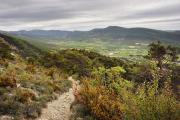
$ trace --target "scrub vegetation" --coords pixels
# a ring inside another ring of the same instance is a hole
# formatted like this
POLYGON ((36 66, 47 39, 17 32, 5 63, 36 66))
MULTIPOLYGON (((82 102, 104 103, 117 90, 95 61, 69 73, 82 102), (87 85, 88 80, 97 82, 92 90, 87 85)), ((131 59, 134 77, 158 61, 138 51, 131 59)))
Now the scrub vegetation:
POLYGON ((155 42, 149 45, 147 49, 147 54, 142 55, 140 59, 122 58, 103 55, 93 51, 81 49, 67 49, 61 50, 53 49, 45 51, 32 45, 20 39, 6 35, 5 36, 1 35, 0 42, 0 115, 9 115, 18 120, 25 118, 35 119, 41 115, 42 108, 46 108, 47 102, 57 99, 58 94, 61 94, 69 90, 71 86, 71 82, 67 80, 70 75, 75 79, 80 81, 80 87, 74 91, 75 100, 72 104, 70 109, 73 111, 72 119, 99 120, 175 120, 179 120, 180 111, 179 96, 179 75, 180 67, 178 62, 178 57, 179 53, 178 49, 172 46, 165 45, 160 42, 155 42))

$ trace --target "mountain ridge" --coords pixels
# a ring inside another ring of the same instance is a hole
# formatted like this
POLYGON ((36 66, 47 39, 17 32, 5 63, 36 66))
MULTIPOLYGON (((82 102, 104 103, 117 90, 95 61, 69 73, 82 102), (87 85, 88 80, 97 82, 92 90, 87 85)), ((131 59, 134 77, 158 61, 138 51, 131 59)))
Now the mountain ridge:
POLYGON ((161 41, 171 43, 178 43, 180 40, 180 35, 179 31, 168 31, 158 30, 146 28, 138 28, 140 27, 132 28, 127 28, 116 26, 108 26, 110 27, 102 28, 97 28, 87 31, 73 31, 53 30, 27 30, 13 31, 9 31, 10 34, 14 35, 31 39, 45 39, 50 40, 48 39, 55 40, 81 40, 90 41, 96 39, 98 39, 104 41, 114 41, 116 42, 124 40, 125 41, 145 41, 149 42, 156 41, 161 41))

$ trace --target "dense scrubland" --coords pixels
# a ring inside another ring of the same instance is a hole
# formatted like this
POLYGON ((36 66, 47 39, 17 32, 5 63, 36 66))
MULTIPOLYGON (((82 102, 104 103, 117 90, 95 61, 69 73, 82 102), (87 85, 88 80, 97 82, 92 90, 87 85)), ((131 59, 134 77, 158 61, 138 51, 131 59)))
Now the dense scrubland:
POLYGON ((74 104, 75 107, 73 108, 76 112, 75 118, 82 117, 85 119, 116 120, 121 120, 119 119, 128 120, 178 120, 180 112, 179 105, 179 74, 180 66, 175 63, 174 62, 178 59, 177 55, 178 55, 176 48, 169 46, 164 46, 160 42, 156 43, 149 44, 149 51, 147 56, 145 56, 145 59, 141 61, 129 61, 127 60, 123 62, 118 61, 119 64, 110 64, 99 67, 99 66, 92 69, 90 76, 84 77, 80 79, 82 83, 81 88, 76 96, 76 100, 74 104))
POLYGON ((22 41, 22 40, 12 37, 7 36, 0 39, 0 70, 0 115, 11 115, 18 119, 23 118, 37 118, 41 113, 41 109, 46 106, 46 103, 52 100, 56 99, 57 95, 68 90, 71 84, 67 79, 68 76, 73 76, 75 79, 80 80, 80 89, 77 90, 75 95, 76 99, 71 107, 73 114, 72 119, 81 118, 87 120, 156 120, 178 120, 180 115, 179 92, 180 65, 176 62, 178 58, 178 50, 171 46, 166 46, 159 42, 150 44, 148 54, 144 56, 138 61, 132 59, 111 57, 105 56, 95 52, 84 50, 71 49, 56 51, 58 50, 42 51, 26 42, 15 44, 11 41, 22 41), (17 47, 19 46, 27 46, 25 47, 17 47))

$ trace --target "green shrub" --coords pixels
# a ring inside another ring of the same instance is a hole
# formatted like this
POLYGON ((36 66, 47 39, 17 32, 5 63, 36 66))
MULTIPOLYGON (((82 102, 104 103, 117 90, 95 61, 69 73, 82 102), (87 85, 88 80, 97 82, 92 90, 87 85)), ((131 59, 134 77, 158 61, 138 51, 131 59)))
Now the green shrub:
MULTIPOLYGON (((101 79, 105 76, 100 76, 89 79, 84 82, 79 91, 77 99, 80 103, 84 105, 90 110, 92 115, 99 119, 108 120, 124 119, 127 120, 178 120, 180 112, 180 106, 179 102, 173 92, 171 88, 171 84, 169 78, 171 77, 167 77, 163 84, 159 85, 162 76, 155 70, 153 73, 153 78, 152 82, 138 83, 130 82, 118 76, 115 80, 114 77, 110 77, 112 73, 108 73, 106 77, 108 79, 101 79), (107 84, 104 84, 103 80, 105 80, 107 84)), ((107 71, 105 68, 103 71, 107 71)), ((99 72, 102 73, 104 72, 99 72)))
POLYGON ((90 109, 91 113, 99 119, 106 120, 119 120, 123 118, 122 110, 121 106, 121 102, 120 104, 118 97, 114 96, 114 94, 104 87, 102 86, 92 87, 94 86, 88 86, 90 85, 86 82, 85 81, 84 85, 80 91, 79 94, 81 97, 81 98, 80 102, 84 104, 90 109))

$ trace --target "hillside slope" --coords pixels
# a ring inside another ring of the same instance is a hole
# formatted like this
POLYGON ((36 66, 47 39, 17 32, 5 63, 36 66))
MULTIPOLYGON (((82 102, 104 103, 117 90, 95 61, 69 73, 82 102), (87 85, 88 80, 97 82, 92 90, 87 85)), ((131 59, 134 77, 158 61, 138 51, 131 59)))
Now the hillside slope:
POLYGON ((0 41, 0 120, 7 116, 11 116, 6 118, 11 118, 16 120, 33 119, 39 117, 41 114, 42 108, 45 108, 48 102, 56 99, 58 95, 68 91, 71 86, 71 82, 67 78, 68 76, 55 67, 51 67, 47 68, 39 64, 34 63, 24 58, 24 57, 28 57, 34 55, 32 54, 38 55, 36 54, 40 51, 35 47, 24 41, 19 39, 12 38, 9 36, 1 34, 0 41))
POLYGON ((2 38, 8 43, 16 48, 17 48, 18 52, 24 57, 28 57, 31 56, 36 57, 40 56, 43 52, 42 50, 34 46, 26 41, 14 36, 8 34, 4 34, 0 33, 0 38, 2 38))

